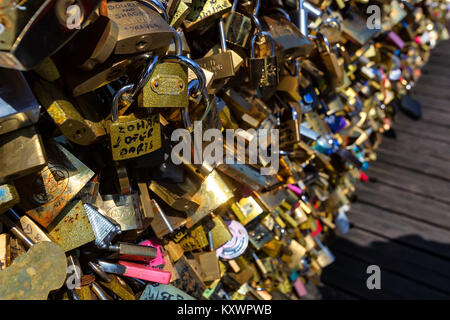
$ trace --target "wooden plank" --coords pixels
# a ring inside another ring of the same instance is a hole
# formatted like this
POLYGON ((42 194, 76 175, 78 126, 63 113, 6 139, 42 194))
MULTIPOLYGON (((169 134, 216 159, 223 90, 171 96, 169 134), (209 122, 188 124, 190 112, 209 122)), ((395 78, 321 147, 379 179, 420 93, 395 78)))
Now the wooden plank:
POLYGON ((413 135, 409 133, 405 132, 398 132, 395 140, 388 137, 384 137, 381 145, 380 149, 398 152, 399 153, 406 153, 409 157, 427 156, 446 161, 450 161, 450 149, 448 144, 438 141, 430 139, 425 137, 413 135))
POLYGON ((335 263, 327 267, 321 277, 325 283, 329 282, 344 287, 353 293, 361 296, 366 299, 446 299, 448 296, 439 292, 385 270, 381 269, 381 290, 369 290, 367 287, 367 279, 370 275, 366 273, 369 264, 339 252, 335 253, 336 260, 335 263))
POLYGON ((450 137, 448 128, 437 125, 432 125, 425 121, 414 121, 409 118, 405 115, 401 113, 398 113, 396 121, 394 123, 394 130, 399 132, 404 131, 417 136, 421 137, 425 137, 434 140, 444 142, 450 145, 450 137))
POLYGON ((417 194, 422 195, 441 202, 449 204, 450 202, 450 182, 432 177, 406 169, 390 165, 379 161, 375 161, 371 165, 367 172, 369 177, 375 178, 379 181, 391 186, 417 194))
POLYGON ((411 195, 409 192, 381 183, 366 182, 357 184, 356 193, 358 201, 369 204, 373 206, 400 214, 444 229, 450 230, 450 205, 435 201, 427 197, 418 195, 411 195))
POLYGON ((436 289, 443 293, 450 294, 450 262, 435 257, 414 249, 392 242, 368 232, 353 227, 343 238, 339 238, 330 248, 334 252, 338 251, 369 264, 374 264, 380 266, 381 270, 386 270, 428 287, 436 289))
POLYGON ((357 227, 380 236, 388 238, 392 240, 429 253, 448 260, 450 259, 450 246, 448 242, 450 238, 450 232, 397 214, 365 204, 356 202, 352 206, 349 216, 350 221, 357 227))
POLYGON ((420 76, 420 77, 418 81, 415 85, 412 90, 414 92, 416 88, 420 88, 423 84, 436 85, 440 87, 449 88, 450 88, 450 75, 442 74, 429 73, 425 73, 420 76))
POLYGON ((422 93, 418 93, 414 91, 413 92, 411 96, 419 101, 424 109, 427 110, 431 109, 443 112, 448 112, 450 108, 450 101, 444 99, 440 99, 432 96, 428 96, 422 93))
POLYGON ((383 148, 383 145, 380 146, 382 147, 377 150, 377 160, 382 162, 404 168, 413 170, 436 178, 445 180, 450 182, 450 172, 449 168, 448 161, 435 158, 432 156, 421 154, 417 154, 403 153, 396 151, 387 150, 383 148))

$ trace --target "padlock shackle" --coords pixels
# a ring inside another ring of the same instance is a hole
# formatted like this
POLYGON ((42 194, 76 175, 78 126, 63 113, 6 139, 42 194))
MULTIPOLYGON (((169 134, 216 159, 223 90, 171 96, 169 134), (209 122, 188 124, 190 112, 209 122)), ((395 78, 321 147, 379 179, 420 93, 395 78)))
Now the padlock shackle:
POLYGON ((141 75, 140 75, 138 83, 134 86, 132 91, 127 99, 130 101, 132 101, 137 93, 145 86, 153 72, 155 68, 159 58, 156 54, 151 61, 149 63, 146 69, 144 69, 141 75))
MULTIPOLYGON (((328 53, 332 53, 332 48, 329 41, 325 35, 319 32, 317 32, 317 36, 315 38, 316 39, 318 40, 319 36, 321 37, 325 45, 326 49, 328 53)), ((312 35, 311 38, 315 39, 312 35)))
POLYGON ((250 17, 257 30, 257 33, 261 34, 263 31, 261 24, 259 20, 256 15, 251 15, 250 17))
POLYGON ((180 34, 178 33, 176 29, 171 26, 169 26, 170 28, 173 32, 173 36, 172 38, 174 42, 175 46, 175 54, 178 56, 182 56, 182 43, 180 34))
POLYGON ((274 8, 273 11, 280 13, 284 16, 284 18, 290 22, 292 22, 290 17, 289 15, 283 8, 277 7, 278 8, 274 8))
POLYGON ((219 33, 220 43, 222 51, 223 52, 227 51, 226 39, 225 35, 224 26, 224 22, 222 16, 219 20, 219 33))
POLYGON ((133 84, 128 84, 130 85, 126 85, 119 89, 115 94, 113 98, 112 109, 112 114, 111 118, 113 122, 117 122, 118 120, 118 108, 119 100, 121 99, 122 95, 126 93, 126 92, 130 92, 132 91, 134 86, 133 84))
POLYGON ((255 58, 255 42, 257 37, 259 37, 264 36, 269 38, 270 39, 271 47, 271 56, 275 56, 275 44, 274 40, 272 36, 269 32, 263 31, 259 33, 257 31, 253 36, 251 40, 251 58, 255 58))
POLYGON ((319 24, 319 25, 316 29, 316 31, 320 30, 321 27, 326 25, 329 26, 333 27, 333 25, 336 26, 338 31, 341 31, 341 25, 340 21, 336 18, 327 18, 319 24))
POLYGON ((168 23, 169 23, 169 17, 165 8, 164 5, 157 0, 137 0, 138 2, 152 9, 162 16, 162 18, 168 23))

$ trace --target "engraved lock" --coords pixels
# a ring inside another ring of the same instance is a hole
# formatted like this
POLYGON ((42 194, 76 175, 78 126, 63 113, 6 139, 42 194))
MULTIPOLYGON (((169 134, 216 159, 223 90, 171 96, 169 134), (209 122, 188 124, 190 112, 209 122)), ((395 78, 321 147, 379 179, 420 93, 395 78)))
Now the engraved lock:
POLYGON ((122 231, 141 229, 143 227, 142 220, 142 215, 139 204, 139 196, 136 192, 131 194, 123 195, 104 195, 100 207, 103 211, 105 215, 109 217, 115 221, 119 224, 122 231))
POLYGON ((201 67, 214 73, 214 79, 222 79, 231 77, 235 75, 234 64, 232 55, 232 51, 227 50, 224 31, 224 23, 222 17, 219 20, 219 33, 221 49, 221 52, 212 54, 212 55, 196 60, 196 61, 201 67))
POLYGON ((112 111, 112 121, 109 126, 110 130, 110 143, 113 160, 118 161, 139 157, 148 154, 161 148, 161 129, 158 115, 153 115, 141 118, 137 118, 134 114, 126 116, 118 116, 118 108, 119 100, 124 93, 131 93, 135 87, 134 85, 126 85, 116 92, 113 100, 112 111))
POLYGON ((255 33, 251 40, 251 58, 248 59, 249 68, 250 72, 250 82, 255 86, 260 87, 264 87, 273 86, 277 85, 279 81, 278 76, 278 60, 275 54, 275 46, 274 41, 270 33, 264 31, 260 33, 255 33), (255 56, 255 41, 258 36, 264 36, 270 39, 271 47, 271 55, 257 58, 255 56))
POLYGON ((332 81, 331 86, 336 87, 340 87, 344 82, 344 67, 343 63, 339 62, 338 58, 336 54, 332 49, 330 44, 326 36, 318 32, 317 35, 321 40, 321 44, 325 45, 325 50, 319 48, 319 53, 322 61, 325 67, 328 71, 329 76, 331 81, 332 81))
POLYGON ((236 11, 238 2, 238 0, 234 0, 232 8, 230 13, 225 22, 224 30, 225 34, 225 39, 229 44, 238 46, 244 49, 248 47, 248 40, 251 33, 252 28, 251 19, 247 16, 243 14, 236 11))
POLYGON ((1 89, 0 110, 0 135, 28 126, 35 123, 39 120, 40 106, 33 94, 29 86, 22 73, 18 71, 4 68, 0 69, 0 85, 1 89))
POLYGON ((51 55, 66 44, 81 28, 94 12, 100 4, 101 0, 69 0, 47 1, 39 0, 37 1, 27 1, 26 4, 18 4, 17 1, 10 1, 2 10, 0 17, 0 24, 3 31, 0 35, 0 66, 10 68, 21 70, 28 70, 36 66, 47 57, 51 55), (42 36, 42 30, 51 30, 51 32, 47 32, 45 37, 42 36))
POLYGON ((112 1, 108 3, 108 17, 118 25, 119 30, 116 47, 114 52, 117 54, 128 54, 146 52, 168 46, 170 43, 170 36, 172 31, 166 19, 165 19, 153 9, 154 7, 147 1, 136 1, 116 2, 112 1))
MULTIPOLYGON (((59 144, 48 143, 46 146, 48 161, 46 165, 39 171, 15 180, 15 184, 18 192, 22 200, 18 206, 43 227, 48 227, 59 215, 76 195, 95 174, 83 163, 67 150, 59 144)), ((32 153, 24 152, 28 155, 32 153)))
POLYGON ((32 173, 39 170, 46 165, 47 159, 45 151, 40 134, 36 130, 34 126, 30 126, 4 134, 0 136, 0 183, 10 180, 14 180, 32 173))
POLYGON ((181 39, 179 33, 174 29, 172 29, 173 33, 172 34, 175 44, 176 55, 171 55, 172 59, 167 60, 167 62, 162 62, 160 58, 154 69, 149 75, 148 80, 142 90, 142 101, 140 105, 147 108, 164 108, 168 107, 185 108, 187 107, 189 102, 188 97, 188 68, 183 62, 181 39))

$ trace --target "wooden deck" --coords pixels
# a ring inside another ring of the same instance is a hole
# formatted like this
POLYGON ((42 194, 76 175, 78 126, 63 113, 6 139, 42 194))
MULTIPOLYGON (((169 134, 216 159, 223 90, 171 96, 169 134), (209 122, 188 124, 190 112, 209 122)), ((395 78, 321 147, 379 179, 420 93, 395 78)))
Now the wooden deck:
POLYGON ((335 263, 326 268, 322 276, 323 287, 309 289, 311 298, 332 299, 450 299, 450 40, 438 44, 422 71, 423 75, 413 90, 413 96, 422 103, 423 115, 421 120, 415 122, 399 112, 394 127, 397 135, 396 139, 385 137, 377 153, 378 157, 377 161, 371 163, 367 172, 371 181, 357 185, 357 199, 348 215, 353 226, 347 235, 339 237, 330 247, 336 258, 335 263), (381 268, 381 290, 367 290, 366 283, 367 277, 366 268, 373 263, 381 268))

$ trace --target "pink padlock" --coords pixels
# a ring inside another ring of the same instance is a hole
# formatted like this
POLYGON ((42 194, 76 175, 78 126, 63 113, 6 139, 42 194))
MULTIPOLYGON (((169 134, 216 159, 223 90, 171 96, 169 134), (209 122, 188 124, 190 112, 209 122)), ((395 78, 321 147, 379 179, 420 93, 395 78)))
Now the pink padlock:
POLYGON ((148 281, 153 282, 165 284, 169 284, 171 277, 171 272, 165 271, 159 269, 148 267, 144 265, 121 260, 118 261, 118 263, 114 263, 104 260, 97 260, 97 263, 104 272, 116 274, 148 281))
POLYGON ((162 265, 165 265, 165 262, 162 250, 162 247, 157 239, 153 238, 153 239, 146 240, 138 244, 144 246, 149 246, 154 248, 157 250, 157 254, 155 258, 149 261, 148 261, 147 265, 150 267, 154 267, 162 265))

